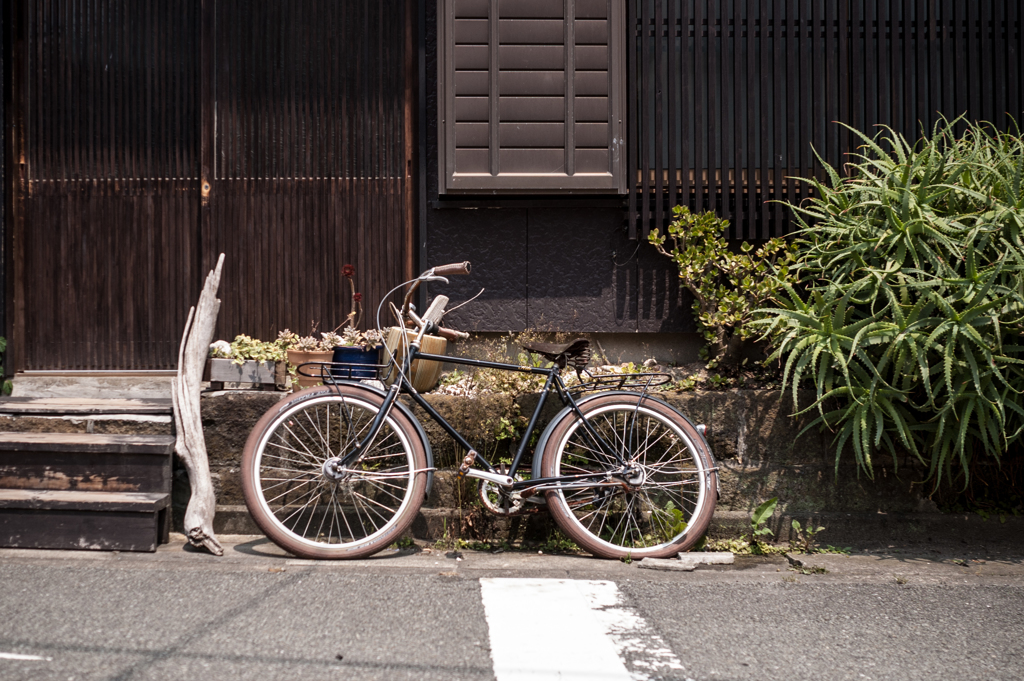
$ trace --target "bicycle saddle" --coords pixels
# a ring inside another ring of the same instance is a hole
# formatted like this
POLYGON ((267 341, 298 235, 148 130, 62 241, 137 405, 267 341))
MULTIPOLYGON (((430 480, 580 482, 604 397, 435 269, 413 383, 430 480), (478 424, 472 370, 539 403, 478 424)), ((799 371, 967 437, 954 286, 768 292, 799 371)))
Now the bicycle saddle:
POLYGON ((522 348, 540 355, 553 362, 560 368, 565 368, 567 364, 571 364, 577 371, 581 371, 589 362, 591 355, 591 348, 587 339, 580 338, 565 344, 530 342, 521 343, 522 348))

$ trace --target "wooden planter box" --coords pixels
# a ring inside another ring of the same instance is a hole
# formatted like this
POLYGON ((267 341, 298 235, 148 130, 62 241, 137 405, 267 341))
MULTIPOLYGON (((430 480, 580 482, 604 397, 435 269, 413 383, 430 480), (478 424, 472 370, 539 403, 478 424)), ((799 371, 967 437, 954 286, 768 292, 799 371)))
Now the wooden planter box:
POLYGON ((285 363, 264 362, 262 363, 251 360, 244 361, 240 366, 231 359, 215 358, 208 359, 204 380, 210 381, 212 389, 223 389, 223 383, 249 383, 272 388, 286 383, 286 376, 285 363))

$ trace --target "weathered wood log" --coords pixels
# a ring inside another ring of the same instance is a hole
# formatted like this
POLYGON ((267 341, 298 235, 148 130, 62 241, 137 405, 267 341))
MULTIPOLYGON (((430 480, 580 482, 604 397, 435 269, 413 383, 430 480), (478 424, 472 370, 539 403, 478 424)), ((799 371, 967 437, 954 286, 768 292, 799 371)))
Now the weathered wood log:
POLYGON ((175 451, 185 465, 191 486, 191 496, 184 517, 184 529, 192 546, 202 547, 219 556, 223 554, 223 549, 213 532, 213 521, 216 503, 201 420, 200 395, 202 378, 221 302, 216 297, 225 255, 221 253, 214 270, 209 273, 197 306, 190 309, 181 344, 176 378, 172 380, 172 397, 176 430, 175 451))

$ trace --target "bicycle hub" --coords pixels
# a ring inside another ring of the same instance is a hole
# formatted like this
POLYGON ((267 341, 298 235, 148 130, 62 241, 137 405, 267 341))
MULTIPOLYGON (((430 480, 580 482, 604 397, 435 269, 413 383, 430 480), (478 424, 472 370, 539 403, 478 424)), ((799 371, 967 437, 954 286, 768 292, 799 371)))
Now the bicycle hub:
POLYGON ((341 466, 341 460, 336 457, 331 457, 323 462, 322 469, 324 476, 335 481, 340 481, 345 476, 341 466))

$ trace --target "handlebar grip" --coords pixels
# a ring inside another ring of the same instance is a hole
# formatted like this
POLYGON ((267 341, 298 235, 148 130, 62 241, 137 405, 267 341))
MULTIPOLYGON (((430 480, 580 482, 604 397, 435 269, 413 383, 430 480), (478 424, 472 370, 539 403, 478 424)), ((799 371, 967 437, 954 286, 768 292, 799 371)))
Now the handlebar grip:
POLYGON ((441 327, 437 329, 437 334, 442 337, 452 341, 461 340, 469 338, 470 334, 452 329, 441 327))
POLYGON ((449 301, 448 297, 440 295, 433 299, 430 305, 421 318, 424 322, 439 325, 444 314, 445 308, 449 301))
POLYGON ((461 263, 454 263, 438 266, 433 268, 433 274, 437 276, 460 275, 468 275, 471 269, 471 265, 470 261, 465 261, 461 263))

